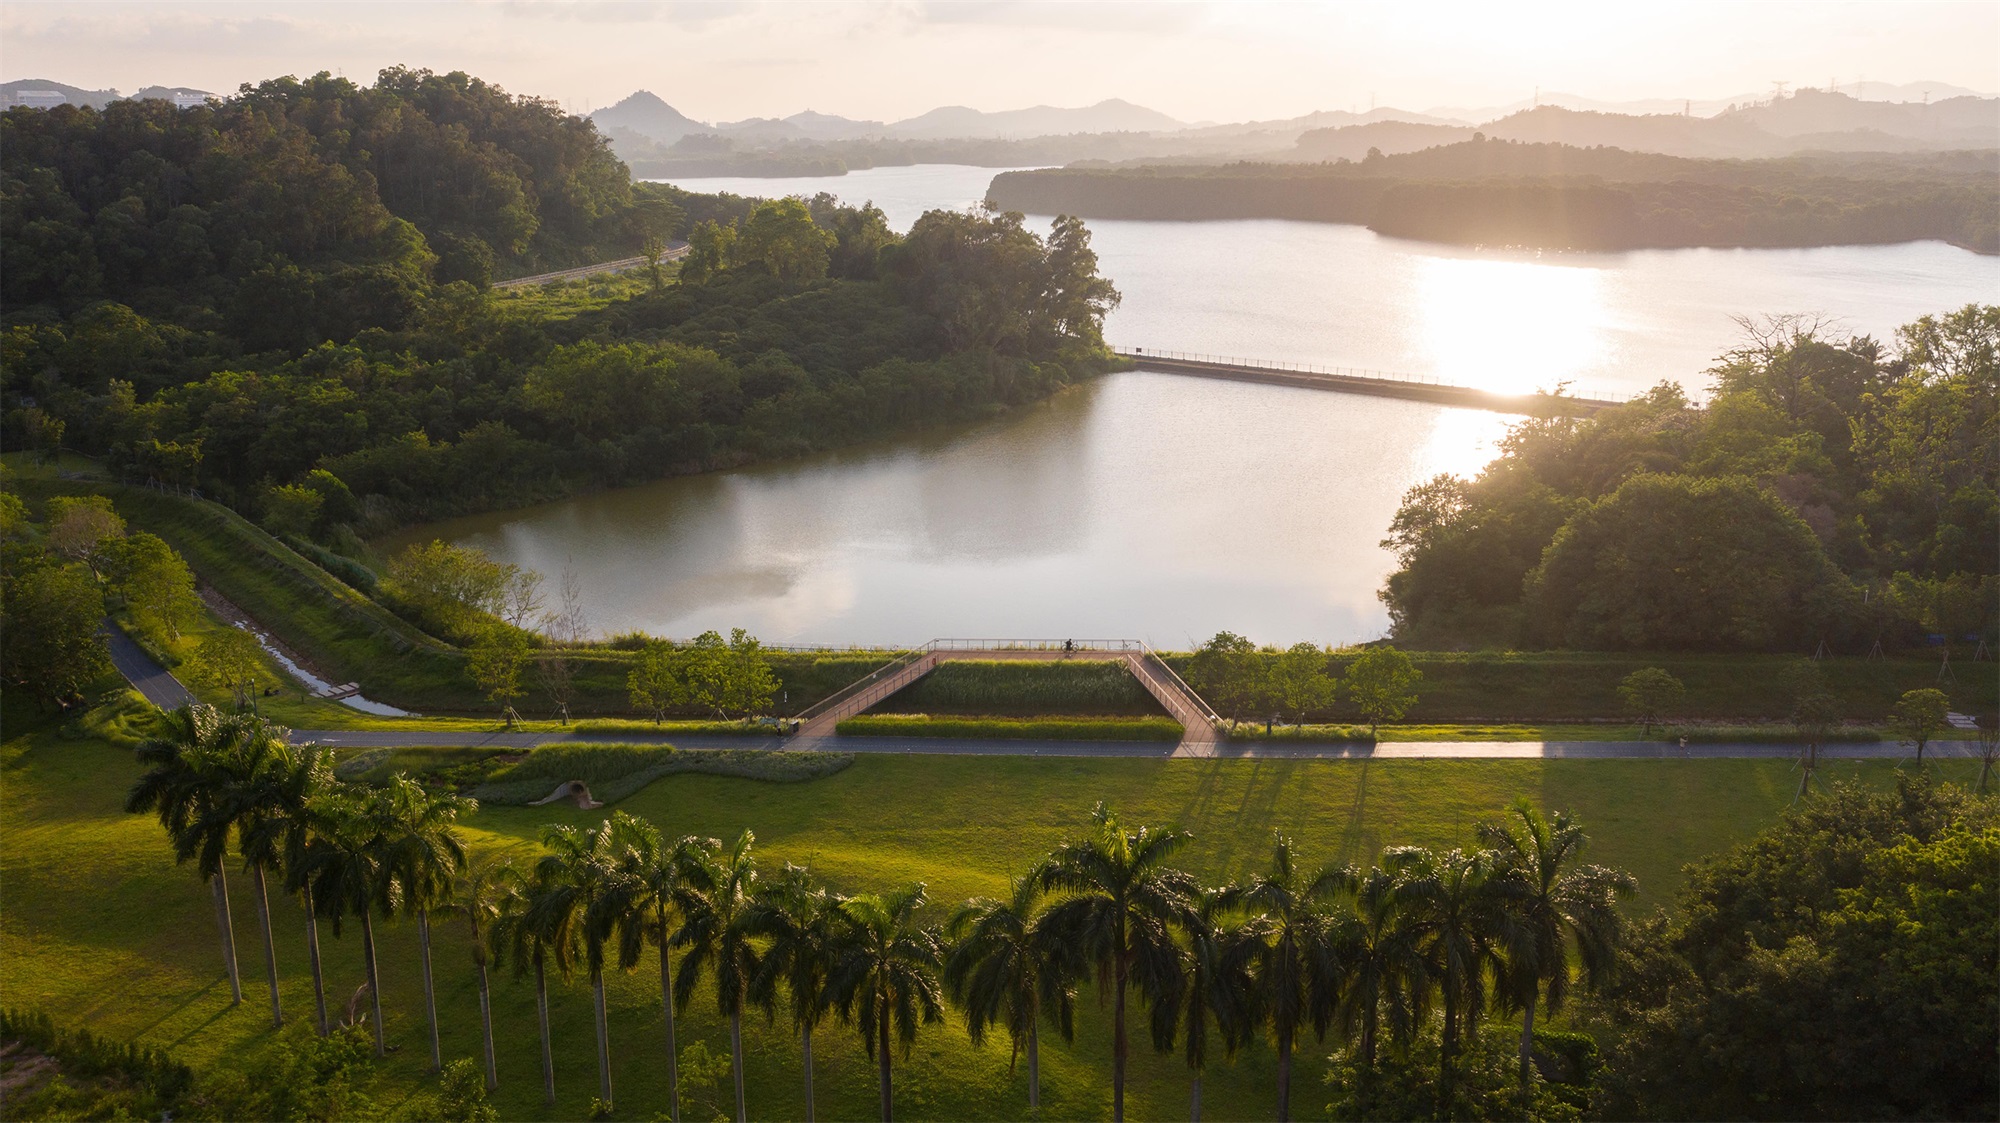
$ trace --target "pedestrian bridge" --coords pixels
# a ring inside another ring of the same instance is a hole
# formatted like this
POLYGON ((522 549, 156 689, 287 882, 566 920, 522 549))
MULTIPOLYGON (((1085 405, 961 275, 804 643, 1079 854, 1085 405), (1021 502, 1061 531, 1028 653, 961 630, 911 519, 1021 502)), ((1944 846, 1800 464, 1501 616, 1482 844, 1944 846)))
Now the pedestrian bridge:
POLYGON ((1586 416, 1622 403, 1612 396, 1575 396, 1566 391, 1508 394, 1439 382, 1433 378, 1354 368, 1317 366, 1312 364, 1265 362, 1241 358, 1135 348, 1113 352, 1149 371, 1388 397, 1539 417, 1586 416))
POLYGON ((1213 755, 1222 721, 1212 708, 1144 641, 1120 639, 1035 639, 939 638, 901 653, 896 659, 798 714, 797 745, 834 736, 838 722, 857 715, 922 678, 946 660, 1083 660, 1121 663, 1185 730, 1175 755, 1213 755))

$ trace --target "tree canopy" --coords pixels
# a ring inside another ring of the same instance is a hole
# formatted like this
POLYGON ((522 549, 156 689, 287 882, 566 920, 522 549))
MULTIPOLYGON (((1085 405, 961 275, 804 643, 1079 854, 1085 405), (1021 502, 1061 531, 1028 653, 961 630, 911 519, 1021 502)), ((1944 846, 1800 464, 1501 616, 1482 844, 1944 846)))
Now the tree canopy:
POLYGON ((2000 493, 2000 306, 1974 305, 1899 328, 1895 348, 1796 318, 1749 324, 1746 343, 1717 361, 1711 399, 1695 406, 1672 384, 1586 419, 1532 420, 1514 428, 1499 457, 1474 479, 1440 476, 1408 491, 1385 541, 1402 562, 1382 593, 1401 641, 1454 648, 1496 643, 1603 649, 1814 650, 1819 642, 1853 651, 1994 630, 2000 611, 2000 493))

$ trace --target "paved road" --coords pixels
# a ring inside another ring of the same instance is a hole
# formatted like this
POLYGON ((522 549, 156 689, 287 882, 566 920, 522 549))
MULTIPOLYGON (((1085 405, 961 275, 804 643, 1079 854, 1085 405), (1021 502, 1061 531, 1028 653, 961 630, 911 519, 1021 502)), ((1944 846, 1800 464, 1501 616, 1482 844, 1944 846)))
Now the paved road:
POLYGON ((115 667, 152 704, 163 709, 175 709, 195 701, 194 696, 163 667, 155 661, 112 621, 107 618, 102 625, 108 640, 109 653, 115 667))
MULTIPOLYGON (((1208 752, 1191 752, 1166 742, 1106 742, 839 736, 786 739, 748 736, 408 731, 300 731, 293 737, 339 747, 491 747, 497 749, 524 749, 560 741, 670 743, 687 748, 735 748, 813 750, 877 754, 1255 760, 1495 759, 1788 759, 1798 755, 1801 745, 1781 743, 1734 743, 1690 744, 1684 753, 1676 744, 1614 741, 1482 742, 1403 742, 1375 744, 1221 742, 1208 752)), ((1888 759, 1908 757, 1911 751, 1892 742, 1834 744, 1822 748, 1822 759, 1888 759)), ((1926 754, 1933 757, 1975 757, 1977 748, 1968 741, 1933 742, 1926 754)))

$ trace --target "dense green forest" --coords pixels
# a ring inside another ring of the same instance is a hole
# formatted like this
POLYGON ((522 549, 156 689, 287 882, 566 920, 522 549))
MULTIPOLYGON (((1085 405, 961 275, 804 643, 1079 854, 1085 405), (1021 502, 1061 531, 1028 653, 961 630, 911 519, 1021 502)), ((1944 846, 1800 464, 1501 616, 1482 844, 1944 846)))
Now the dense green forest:
POLYGON ((1415 152, 1317 165, 1240 163, 1216 167, 1134 167, 1006 172, 995 178, 988 200, 1007 209, 1121 219, 1285 218, 1366 225, 1383 234, 1445 242, 1589 250, 1653 247, 1867 244, 1939 239, 1983 253, 2000 253, 2000 156, 1990 152, 1919 155, 1816 155, 1764 160, 1701 160, 1619 150, 1479 138, 1415 152))
POLYGON ((390 69, 371 87, 328 76, 264 82, 213 108, 129 100, 102 109, 11 110, 0 117, 7 164, 0 186, 0 250, 4 250, 4 438, 10 447, 88 451, 132 481, 195 489, 272 523, 326 539, 406 522, 821 448, 910 427, 973 418, 1038 399, 1102 365, 1101 317, 1115 301, 1079 221, 1063 220, 1045 241, 1014 215, 932 213, 898 237, 876 209, 692 194, 633 181, 590 123, 464 75, 390 69), (657 250, 675 236, 695 242, 677 280, 655 266, 650 283, 592 303, 495 298, 492 278, 657 250))
POLYGON ((1894 347, 1795 318, 1766 322, 1713 369, 1713 396, 1697 407, 1673 384, 1588 419, 1530 420, 1512 429, 1499 457, 1474 479, 1440 476, 1409 491, 1384 543, 1402 562, 1383 592, 1399 639, 1419 648, 1524 645, 1591 649, 1830 650, 1854 655, 1919 641, 1923 634, 1991 640, 2000 611, 2000 496, 2000 306, 1972 306, 1898 328, 1894 347))

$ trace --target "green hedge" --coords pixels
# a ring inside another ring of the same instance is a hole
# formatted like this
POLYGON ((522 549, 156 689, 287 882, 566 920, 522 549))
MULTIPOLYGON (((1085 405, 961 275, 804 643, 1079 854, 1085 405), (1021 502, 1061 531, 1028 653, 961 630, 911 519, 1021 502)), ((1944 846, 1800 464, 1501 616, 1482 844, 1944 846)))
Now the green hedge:
POLYGON ((1178 741, 1185 732, 1180 724, 1166 717, 1100 717, 1028 719, 997 717, 934 717, 922 714, 868 714, 838 722, 836 732, 842 735, 922 737, 981 739, 1027 739, 1105 741, 1178 741))
POLYGON ((926 676, 874 707, 872 712, 1024 717, 1054 715, 1089 715, 1154 716, 1165 712, 1121 661, 1076 659, 1057 661, 1015 660, 951 660, 942 662, 926 676))
MULTIPOLYGON (((1784 722, 1790 703, 1780 682, 1786 669, 1808 654, 1739 655, 1588 653, 1564 652, 1448 653, 1412 651, 1409 656, 1423 675, 1417 703, 1403 719, 1412 723, 1571 723, 1627 717, 1616 688, 1626 675, 1647 666, 1663 667, 1686 685, 1686 699, 1678 719, 1725 723, 1784 722)), ((1955 710, 1970 713, 1991 712, 2000 702, 2000 678, 1993 663, 1966 660, 1962 649, 1954 660, 1953 674, 1941 683, 1939 656, 1872 659, 1854 656, 1827 657, 1817 662, 1847 721, 1879 724, 1904 691, 1932 686, 1946 691, 1955 710)), ((1308 723, 1354 724, 1366 721, 1343 697, 1334 707, 1306 714, 1308 723)), ((1328 656, 1328 672, 1342 674, 1359 652, 1350 650, 1328 656)), ((1192 656, 1173 653, 1164 660, 1185 678, 1192 656)))

